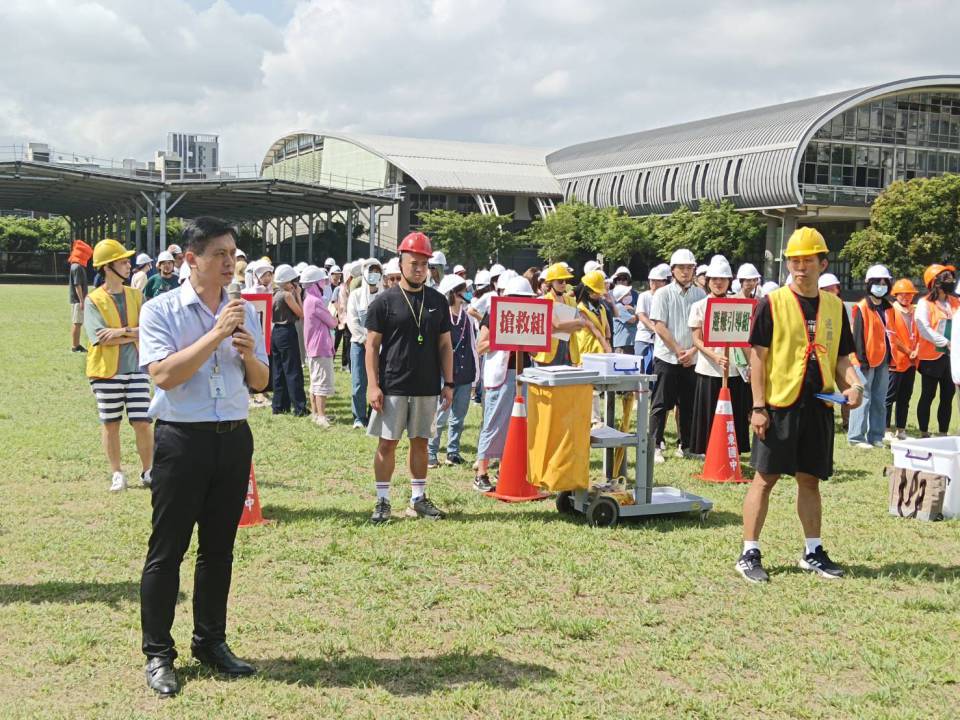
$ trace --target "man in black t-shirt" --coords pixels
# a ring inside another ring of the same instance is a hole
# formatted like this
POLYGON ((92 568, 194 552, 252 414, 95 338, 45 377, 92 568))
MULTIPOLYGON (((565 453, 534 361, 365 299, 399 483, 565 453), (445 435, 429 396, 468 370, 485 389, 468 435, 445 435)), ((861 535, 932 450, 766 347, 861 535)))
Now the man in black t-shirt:
POLYGON ((371 522, 378 524, 389 520, 392 512, 389 497, 389 490, 395 464, 396 446, 405 431, 410 442, 409 459, 412 493, 407 515, 433 520, 443 519, 444 515, 425 494, 428 459, 428 441, 435 433, 438 393, 442 396, 442 410, 449 408, 453 395, 453 353, 448 303, 442 294, 425 286, 432 249, 429 238, 421 233, 411 233, 399 244, 401 279, 398 284, 380 293, 368 308, 365 326, 368 330, 365 358, 368 382, 367 399, 373 411, 367 433, 379 438, 374 464, 377 500, 371 522))
POLYGON ((762 566, 759 539, 767 513, 771 491, 782 474, 793 475, 797 483, 797 511, 805 536, 805 547, 799 562, 801 568, 825 578, 841 578, 844 570, 830 559, 821 543, 821 500, 818 483, 833 472, 834 410, 816 395, 839 388, 846 403, 853 408, 861 404, 863 389, 848 356, 855 349, 848 317, 838 297, 818 290, 818 278, 827 266, 827 247, 820 232, 806 226, 793 233, 783 254, 793 279, 790 285, 774 291, 759 302, 751 330, 751 386, 753 401, 750 421, 755 433, 751 459, 756 472, 743 504, 743 552, 734 568, 750 582, 766 582, 770 579, 762 566))

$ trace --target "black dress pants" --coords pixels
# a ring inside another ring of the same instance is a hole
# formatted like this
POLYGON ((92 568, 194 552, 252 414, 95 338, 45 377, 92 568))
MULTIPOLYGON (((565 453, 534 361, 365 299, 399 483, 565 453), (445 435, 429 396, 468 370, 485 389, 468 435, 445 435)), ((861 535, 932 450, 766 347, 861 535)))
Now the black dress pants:
POLYGON ((198 526, 198 546, 193 597, 193 646, 211 646, 225 640, 227 604, 231 581, 234 543, 246 496, 253 450, 253 437, 246 421, 228 433, 159 421, 155 427, 155 445, 152 475, 152 530, 141 581, 142 650, 147 657, 161 657, 173 660, 177 656, 171 632, 179 590, 179 568, 190 543, 194 525, 198 526))
POLYGON ((271 366, 273 390, 272 407, 274 413, 288 412, 292 408, 296 415, 306 415, 306 401, 302 363, 299 348, 299 337, 294 324, 274 324, 271 335, 271 366))
POLYGON ((905 429, 917 370, 913 367, 909 367, 906 371, 890 371, 889 382, 886 400, 886 424, 888 428, 894 428, 892 422, 894 405, 896 405, 895 428, 901 430, 905 429))
POLYGON ((658 446, 664 442, 664 431, 668 414, 675 407, 679 407, 680 447, 690 449, 691 439, 693 400, 696 383, 696 376, 693 366, 685 367, 679 364, 675 365, 655 358, 654 370, 657 380, 653 391, 650 414, 650 433, 654 438, 658 446))

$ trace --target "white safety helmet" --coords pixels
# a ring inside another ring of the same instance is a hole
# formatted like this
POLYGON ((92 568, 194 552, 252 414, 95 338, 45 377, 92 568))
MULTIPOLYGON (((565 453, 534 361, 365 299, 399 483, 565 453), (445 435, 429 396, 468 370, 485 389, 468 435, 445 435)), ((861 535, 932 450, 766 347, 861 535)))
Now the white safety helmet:
POLYGON ((502 275, 506 270, 505 266, 499 263, 495 263, 490 269, 490 273, 491 279, 502 275))
POLYGON ((743 263, 738 269, 736 278, 740 280, 754 279, 759 280, 761 276, 756 267, 751 263, 743 263))
POLYGON ((328 257, 325 261, 324 263, 324 267, 328 269, 333 266, 336 266, 336 262, 334 258, 330 257, 328 257))
POLYGON ((266 272, 274 272, 274 268, 271 264, 264 261, 259 261, 253 271, 254 275, 258 279, 266 272))
POLYGON ((279 285, 296 280, 300 276, 297 270, 288 264, 282 264, 276 267, 274 274, 274 279, 279 285))
POLYGON ((511 269, 508 269, 503 271, 496 283, 496 289, 505 292, 511 279, 518 277, 518 273, 511 269))
POLYGON ((386 262, 383 267, 383 273, 385 276, 402 275, 398 257, 395 257, 386 262))
POLYGON ((134 267, 141 267, 148 264, 152 264, 152 260, 149 255, 145 253, 141 253, 136 256, 134 267))
POLYGON ((461 274, 461 273, 465 274, 466 273, 466 269, 462 264, 458 264, 454 266, 453 271, 454 274, 461 274))
POLYGON ((602 265, 595 260, 588 260, 584 265, 583 270, 583 274, 585 275, 591 272, 598 270, 602 272, 602 265))
POLYGON ((334 274, 344 274, 342 269, 338 264, 334 264, 330 266, 328 271, 331 276, 334 274))
POLYGON ((764 296, 776 290, 780 287, 779 284, 771 280, 764 283, 761 289, 764 296))
POLYGON ((865 282, 883 279, 890 281, 892 283, 893 279, 887 267, 883 265, 878 264, 870 267, 867 271, 865 277, 865 282))
POLYGON ((437 289, 441 294, 445 295, 458 289, 466 287, 466 280, 455 274, 447 274, 441 281, 437 289))
POLYGON ((703 264, 702 264, 697 267, 695 272, 695 276, 705 275, 708 270, 708 266, 703 264))
POLYGON ((841 283, 835 274, 831 273, 823 273, 818 279, 818 288, 821 289, 835 285, 840 285, 841 283))
POLYGON ((302 261, 294 267, 298 274, 302 274, 304 270, 306 270, 309 265, 308 263, 302 261))
POLYGON ((300 283, 305 287, 312 284, 323 281, 328 279, 327 271, 316 266, 310 265, 300 274, 300 283))
POLYGON ((179 245, 175 244, 169 244, 167 250, 173 255, 183 254, 183 251, 179 245))
POLYGON ((741 288, 741 284, 740 280, 735 278, 731 283, 731 290, 734 294, 740 292, 741 288))
POLYGON ((240 258, 247 258, 246 254, 242 249, 238 248, 237 248, 235 252, 235 257, 240 258))
POLYGON ((618 285, 612 289, 612 295, 614 300, 618 302, 631 293, 631 289, 630 286, 624 285, 618 285))
POLYGON ((507 283, 504 294, 508 296, 519 296, 532 297, 535 295, 529 282, 525 276, 515 274, 507 283))
POLYGON ((612 277, 615 279, 621 275, 625 275, 632 280, 632 274, 630 270, 625 266, 621 266, 617 268, 612 277))
POLYGON ((427 264, 432 267, 439 267, 445 269, 447 264, 446 257, 442 251, 437 250, 433 252, 427 264))
POLYGON ((671 268, 678 265, 692 265, 696 266, 697 263, 694 255, 689 249, 678 249, 672 253, 669 263, 671 268))
POLYGON ((163 251, 159 253, 157 259, 157 263, 168 262, 166 261, 173 262, 174 260, 173 254, 169 251, 163 251))
POLYGON ((490 285, 492 280, 491 272, 487 270, 479 270, 476 274, 474 280, 474 285, 477 287, 485 287, 490 285))
POLYGON ((667 281, 671 279, 671 269, 669 265, 665 263, 662 263, 650 269, 648 276, 648 280, 667 281))
POLYGON ((708 278, 724 278, 733 279, 733 274, 732 269, 728 260, 723 255, 714 255, 709 264, 704 272, 708 278))
POLYGON ((362 260, 358 260, 347 264, 347 272, 351 278, 359 278, 362 273, 362 260))

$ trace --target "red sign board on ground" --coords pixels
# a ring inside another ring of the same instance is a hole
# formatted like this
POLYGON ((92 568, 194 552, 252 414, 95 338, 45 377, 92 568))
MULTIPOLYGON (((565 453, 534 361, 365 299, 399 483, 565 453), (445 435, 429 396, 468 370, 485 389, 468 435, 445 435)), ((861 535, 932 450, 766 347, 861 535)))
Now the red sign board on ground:
POLYGON ((707 301, 703 329, 703 344, 708 347, 750 348, 749 338, 756 300, 744 298, 726 298, 710 297, 707 301))
POLYGON ((552 301, 544 299, 521 297, 495 297, 491 300, 490 315, 490 346, 492 350, 535 352, 542 352, 550 349, 552 338, 552 301))

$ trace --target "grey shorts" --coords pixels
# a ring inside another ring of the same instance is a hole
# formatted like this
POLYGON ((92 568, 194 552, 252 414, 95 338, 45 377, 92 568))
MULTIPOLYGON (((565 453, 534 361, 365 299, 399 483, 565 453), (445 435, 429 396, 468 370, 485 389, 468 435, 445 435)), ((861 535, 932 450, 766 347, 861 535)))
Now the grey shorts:
POLYGON ((334 396, 334 368, 333 357, 308 357, 308 362, 310 381, 310 391, 312 395, 326 397, 334 396))
POLYGON ((436 432, 436 417, 438 405, 438 396, 396 396, 386 395, 384 399, 382 412, 373 411, 367 430, 368 435, 389 440, 400 440, 405 430, 409 438, 432 438, 436 432))
POLYGON ((71 303, 71 318, 73 324, 83 324, 84 320, 84 305, 81 303, 71 303))

